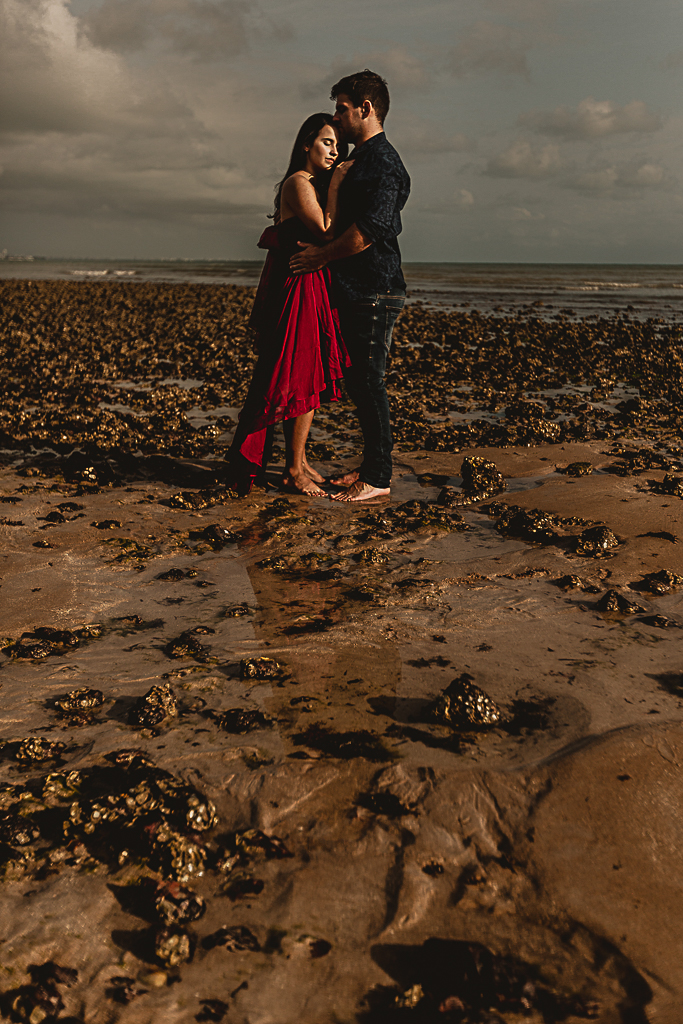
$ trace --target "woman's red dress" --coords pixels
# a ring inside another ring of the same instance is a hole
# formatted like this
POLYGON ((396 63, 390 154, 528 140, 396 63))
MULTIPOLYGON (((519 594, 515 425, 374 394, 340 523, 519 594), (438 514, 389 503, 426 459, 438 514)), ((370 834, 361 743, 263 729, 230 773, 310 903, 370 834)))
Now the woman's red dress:
POLYGON ((322 403, 340 399, 340 382, 350 361, 340 333, 338 313, 330 297, 331 277, 328 268, 295 276, 290 273, 289 260, 299 249, 297 241, 316 242, 298 218, 294 217, 264 231, 257 246, 268 250, 249 323, 257 335, 258 360, 229 454, 228 482, 243 490, 249 488, 268 461, 273 426, 279 421, 299 416, 318 408, 322 403))

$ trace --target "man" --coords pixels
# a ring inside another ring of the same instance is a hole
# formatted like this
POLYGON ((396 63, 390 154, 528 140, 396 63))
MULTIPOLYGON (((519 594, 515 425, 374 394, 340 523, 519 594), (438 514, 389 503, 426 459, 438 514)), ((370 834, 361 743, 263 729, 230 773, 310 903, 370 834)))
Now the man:
POLYGON ((410 192, 410 180, 397 152, 387 140, 382 126, 389 108, 389 96, 386 83, 379 75, 367 70, 341 79, 331 90, 331 98, 336 100, 335 123, 339 126, 343 140, 354 144, 351 163, 339 189, 338 238, 324 246, 302 244, 302 251, 291 259, 290 266, 294 273, 312 272, 330 263, 338 295, 342 334, 353 363, 346 375, 347 389, 356 406, 364 441, 363 461, 359 469, 335 481, 346 488, 334 497, 343 501, 361 501, 389 495, 392 469, 392 437, 385 374, 393 327, 405 301, 405 286, 397 237, 402 229, 400 215, 410 192))

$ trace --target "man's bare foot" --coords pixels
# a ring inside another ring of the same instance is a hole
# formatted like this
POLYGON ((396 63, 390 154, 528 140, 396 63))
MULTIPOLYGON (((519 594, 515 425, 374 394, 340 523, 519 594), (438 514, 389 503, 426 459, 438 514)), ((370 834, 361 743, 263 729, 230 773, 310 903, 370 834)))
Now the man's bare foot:
POLYGON ((347 490, 331 496, 333 500, 349 502, 355 502, 387 497, 390 495, 390 488, 378 488, 357 479, 347 490))
POLYGON ((281 482, 283 489, 290 492, 302 494, 310 496, 327 496, 326 492, 319 487, 306 473, 290 473, 283 474, 281 482))
POLYGON ((356 483, 359 477, 359 470, 353 470, 341 476, 329 478, 328 482, 333 485, 347 488, 356 483))
POLYGON ((325 482, 325 478, 311 466, 304 455, 303 464, 304 472, 308 475, 311 480, 318 484, 325 482))

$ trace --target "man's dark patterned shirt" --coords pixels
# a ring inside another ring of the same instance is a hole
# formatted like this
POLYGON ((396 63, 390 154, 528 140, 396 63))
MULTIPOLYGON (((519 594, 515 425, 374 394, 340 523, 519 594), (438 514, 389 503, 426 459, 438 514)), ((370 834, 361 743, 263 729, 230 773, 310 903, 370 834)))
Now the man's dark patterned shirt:
POLYGON ((397 237, 402 229, 400 214, 408 198, 410 190, 410 179, 398 154, 383 132, 369 139, 352 153, 353 162, 340 188, 338 227, 339 235, 355 222, 359 230, 374 243, 362 252, 333 262, 330 266, 341 298, 352 302, 375 292, 385 293, 395 289, 405 289, 405 281, 401 269, 401 256, 397 237))

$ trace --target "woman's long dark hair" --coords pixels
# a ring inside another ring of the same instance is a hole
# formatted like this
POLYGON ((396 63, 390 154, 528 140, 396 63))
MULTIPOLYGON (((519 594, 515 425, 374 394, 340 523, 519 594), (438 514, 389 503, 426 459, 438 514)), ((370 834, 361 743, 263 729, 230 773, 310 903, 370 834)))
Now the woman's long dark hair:
MULTIPOLYGON (((286 180, 296 171, 304 169, 307 159, 307 153, 305 147, 311 146, 324 126, 333 124, 333 116, 328 113, 316 113, 308 117, 299 130, 292 151, 289 164, 284 176, 277 184, 274 205, 276 221, 280 210, 282 188, 286 180)), ((325 202, 328 186, 334 169, 338 163, 346 159, 348 152, 348 147, 346 143, 339 142, 337 147, 338 151, 338 157, 330 171, 320 175, 316 183, 322 202, 325 202)))

